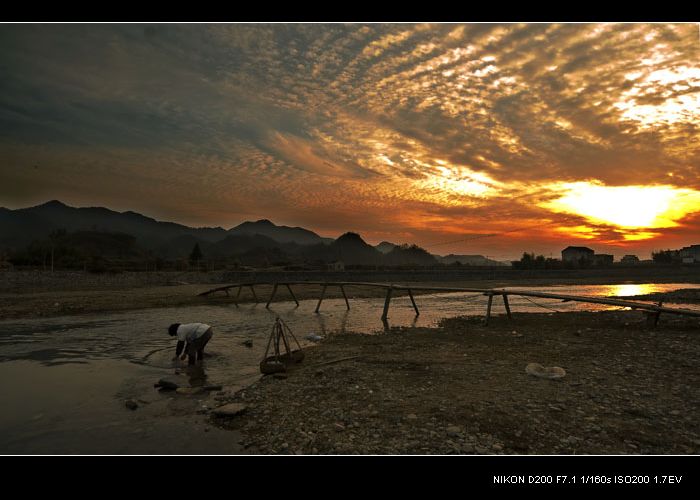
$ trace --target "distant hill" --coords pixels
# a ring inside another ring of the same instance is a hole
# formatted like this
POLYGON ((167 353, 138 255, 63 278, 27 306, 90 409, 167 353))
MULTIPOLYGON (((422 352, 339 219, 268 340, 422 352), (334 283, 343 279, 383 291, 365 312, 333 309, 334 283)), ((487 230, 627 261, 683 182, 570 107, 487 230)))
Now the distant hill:
POLYGON ((383 254, 387 254, 393 250, 395 248, 399 246, 399 245, 385 241, 380 242, 377 246, 373 247, 383 254))
POLYGON ((41 266, 45 268, 53 264, 59 268, 75 268, 94 269, 103 267, 105 262, 143 262, 149 258, 148 253, 136 245, 134 236, 125 233, 84 230, 69 233, 61 230, 52 233, 51 237, 43 240, 33 240, 26 248, 11 255, 10 259, 13 264, 31 266, 41 266))
POLYGON ((263 235, 257 234, 235 234, 227 236, 222 240, 213 244, 208 247, 209 256, 214 257, 224 257, 243 254, 251 251, 277 249, 290 253, 295 253, 298 246, 294 243, 283 244, 263 235))
POLYGON ((442 257, 438 257, 438 260, 442 263, 448 265, 454 264, 458 262, 463 265, 480 266, 508 266, 511 264, 486 258, 482 255, 459 255, 452 254, 442 257))
POLYGON ((217 259, 220 263, 238 262, 244 265, 256 265, 319 264, 340 261, 349 266, 432 266, 440 263, 489 266, 507 265, 478 255, 460 255, 436 256, 415 245, 399 245, 385 241, 374 247, 365 242, 358 233, 347 232, 335 240, 322 237, 312 231, 299 227, 278 226, 269 220, 247 221, 228 230, 218 227, 195 228, 171 222, 159 221, 132 211, 120 212, 100 207, 77 208, 55 200, 37 206, 13 210, 0 207, 0 249, 12 252, 18 262, 45 264, 47 248, 52 246, 50 235, 63 230, 64 262, 84 262, 87 257, 98 254, 120 260, 162 258, 173 261, 187 259, 195 245, 199 245, 205 259, 217 259))
POLYGON ((329 245, 326 254, 326 260, 331 261, 336 260, 340 260, 346 265, 377 265, 381 263, 383 254, 363 240, 359 234, 351 232, 347 232, 341 236, 329 245))
POLYGON ((160 256, 167 259, 180 259, 188 257, 196 244, 199 244, 201 250, 206 258, 209 254, 209 248, 212 244, 211 242, 198 238, 189 234, 184 234, 186 235, 177 236, 168 240, 162 244, 155 248, 155 252, 160 256))
POLYGON ((404 244, 405 245, 396 246, 388 253, 384 257, 384 264, 390 266, 432 266, 438 264, 438 259, 422 248, 416 245, 412 245, 404 244))
POLYGON ((138 245, 153 250, 174 238, 186 235, 192 236, 200 240, 210 242, 221 240, 227 235, 223 228, 193 228, 170 222, 163 222, 129 211, 122 213, 99 207, 74 208, 55 200, 38 206, 14 210, 0 209, 0 246, 15 248, 24 246, 34 240, 45 238, 53 231, 63 228, 69 232, 89 230, 88 231, 116 232, 129 234, 135 237, 138 245))
POLYGON ((332 239, 324 238, 309 230, 299 227, 278 226, 266 219, 262 219, 254 222, 247 221, 229 230, 228 233, 232 235, 248 234, 249 235, 262 235, 281 243, 295 243, 301 245, 312 245, 322 243, 329 243, 333 241, 332 239))

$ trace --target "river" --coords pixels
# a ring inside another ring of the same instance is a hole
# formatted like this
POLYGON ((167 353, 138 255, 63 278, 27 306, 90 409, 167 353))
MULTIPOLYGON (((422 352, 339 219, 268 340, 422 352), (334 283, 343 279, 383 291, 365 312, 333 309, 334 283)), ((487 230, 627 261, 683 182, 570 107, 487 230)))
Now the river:
MULTIPOLYGON (((163 376, 176 377, 182 385, 217 384, 233 389, 245 387, 259 378, 258 366, 275 318, 279 316, 286 322, 304 348, 313 344, 303 338, 311 334, 323 337, 344 331, 371 334, 384 332, 386 326, 380 320, 385 299, 351 298, 351 310, 347 311, 343 299, 325 299, 319 314, 314 314, 317 301, 276 302, 268 310, 261 304, 148 309, 128 312, 0 321, 0 398, 4 404, 0 417, 0 454, 236 454, 245 452, 238 443, 240 434, 210 426, 204 411, 216 403, 204 396, 187 396, 158 392, 152 385, 163 376), (213 325, 215 334, 208 348, 203 370, 177 370, 172 360, 175 341, 166 332, 168 324, 175 323, 204 322, 213 325), (128 398, 137 401, 139 409, 129 411, 124 404, 128 398), (252 347, 245 346, 243 341, 252 341, 252 347)), ((393 297, 389 314, 389 326, 433 326, 442 318, 463 315, 485 314, 486 297, 470 293, 450 293, 415 296, 421 315, 416 317, 408 297, 393 297)), ((601 285, 522 287, 516 289, 588 296, 629 296, 687 288, 700 288, 698 284, 665 284, 601 285)), ((533 312, 617 309, 610 306, 511 296, 510 301, 512 312, 533 312)), ((496 297, 493 314, 504 314, 503 304, 496 297)))

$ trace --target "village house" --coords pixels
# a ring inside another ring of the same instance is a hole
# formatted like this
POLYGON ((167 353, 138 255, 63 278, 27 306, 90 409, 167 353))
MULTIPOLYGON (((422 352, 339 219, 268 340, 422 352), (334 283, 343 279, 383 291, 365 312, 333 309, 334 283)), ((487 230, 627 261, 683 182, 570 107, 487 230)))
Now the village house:
POLYGON ((686 264, 699 263, 700 261, 700 245, 693 245, 681 248, 679 253, 682 263, 686 264))
POLYGON ((567 262, 572 262, 577 263, 582 260, 589 261, 593 261, 594 252, 592 249, 585 247, 570 246, 562 250, 562 261, 567 262))
POLYGON ((327 270, 330 271, 344 271, 345 269, 344 264, 342 261, 338 260, 327 265, 327 270))
POLYGON ((597 266, 608 266, 613 264, 614 260, 614 256, 609 254, 593 254, 593 264, 597 266))
POLYGON ((639 264, 640 262, 639 258, 635 255, 625 255, 621 260, 622 265, 623 264, 639 264))

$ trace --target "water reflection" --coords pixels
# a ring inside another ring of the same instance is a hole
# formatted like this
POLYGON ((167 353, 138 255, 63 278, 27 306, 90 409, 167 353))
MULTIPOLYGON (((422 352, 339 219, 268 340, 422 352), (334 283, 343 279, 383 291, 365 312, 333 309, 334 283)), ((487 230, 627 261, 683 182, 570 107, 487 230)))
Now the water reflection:
POLYGON ((623 284, 619 285, 612 285, 608 286, 609 290, 607 294, 609 296, 628 297, 633 296, 645 295, 661 291, 662 287, 657 284, 623 284))
POLYGON ((189 379, 189 383, 191 387, 201 387, 206 385, 207 375, 204 368, 204 362, 198 365, 189 365, 185 368, 185 372, 189 379))
MULTIPOLYGON (((346 310, 338 315, 340 316, 338 324, 328 327, 329 319, 326 315, 317 312, 316 315, 321 336, 326 337, 334 333, 344 333, 347 331, 348 319, 350 314, 350 310, 346 310)), ((331 314, 328 316, 332 317, 335 315, 331 314)), ((333 323, 335 323, 334 319, 333 323)))

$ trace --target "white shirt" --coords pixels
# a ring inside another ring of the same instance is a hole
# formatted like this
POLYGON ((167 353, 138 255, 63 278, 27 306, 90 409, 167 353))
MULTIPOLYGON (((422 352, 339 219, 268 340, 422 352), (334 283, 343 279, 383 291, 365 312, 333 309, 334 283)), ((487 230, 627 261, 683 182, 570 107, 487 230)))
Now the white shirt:
POLYGON ((178 327, 177 332, 177 337, 179 341, 185 341, 190 343, 203 335, 211 326, 206 324, 200 323, 192 323, 190 324, 182 324, 178 327))

